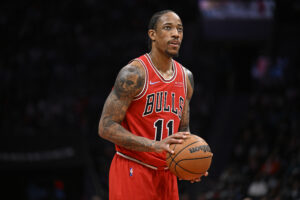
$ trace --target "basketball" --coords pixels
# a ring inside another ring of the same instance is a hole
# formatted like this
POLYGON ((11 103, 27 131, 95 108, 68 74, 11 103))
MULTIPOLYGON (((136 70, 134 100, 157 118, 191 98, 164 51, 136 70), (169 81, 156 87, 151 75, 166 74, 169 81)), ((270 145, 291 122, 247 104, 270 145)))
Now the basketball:
POLYGON ((182 144, 171 144, 170 147, 174 152, 174 154, 167 153, 166 158, 167 165, 170 171, 178 177, 184 180, 191 180, 199 177, 205 174, 205 173, 209 168, 211 164, 213 154, 209 146, 204 139, 194 134, 190 134, 184 141, 182 144))

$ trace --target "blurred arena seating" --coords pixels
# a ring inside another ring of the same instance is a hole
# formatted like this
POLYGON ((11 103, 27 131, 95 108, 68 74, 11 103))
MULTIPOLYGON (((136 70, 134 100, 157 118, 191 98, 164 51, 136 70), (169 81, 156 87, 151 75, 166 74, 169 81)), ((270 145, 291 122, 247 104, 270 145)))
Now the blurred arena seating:
POLYGON ((180 198, 184 200, 225 199, 251 199, 255 200, 288 199, 300 199, 300 108, 299 89, 300 83, 299 54, 297 50, 300 45, 298 20, 300 4, 292 1, 285 2, 277 1, 273 20, 268 22, 268 33, 236 38, 236 33, 224 38, 210 37, 205 29, 207 22, 199 10, 197 1, 186 0, 184 4, 171 1, 97 1, 93 0, 79 1, 53 1, 49 2, 31 1, 17 2, 13 0, 0 3, 0 23, 3 28, 1 40, 0 69, 0 167, 5 191, 3 195, 16 199, 32 200, 67 199, 77 200, 108 199, 108 168, 114 152, 114 145, 99 138, 97 129, 102 107, 107 96, 113 86, 118 71, 132 59, 147 52, 147 22, 155 11, 168 8, 176 10, 183 20, 185 31, 184 41, 178 60, 193 72, 195 80, 195 90, 191 105, 191 132, 199 135, 207 140, 214 154, 210 175, 198 183, 179 182, 180 198))

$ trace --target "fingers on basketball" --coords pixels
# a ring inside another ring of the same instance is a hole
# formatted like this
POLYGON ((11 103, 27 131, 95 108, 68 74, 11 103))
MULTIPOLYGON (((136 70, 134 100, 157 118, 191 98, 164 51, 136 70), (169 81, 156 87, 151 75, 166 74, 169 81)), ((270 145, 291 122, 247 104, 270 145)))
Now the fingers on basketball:
POLYGON ((208 175, 207 171, 211 164, 213 154, 212 153, 209 146, 204 139, 192 134, 180 144, 170 144, 170 149, 174 151, 174 154, 168 153, 166 157, 167 164, 171 172, 175 174, 179 178, 186 180, 194 180, 202 176, 206 176, 208 175))

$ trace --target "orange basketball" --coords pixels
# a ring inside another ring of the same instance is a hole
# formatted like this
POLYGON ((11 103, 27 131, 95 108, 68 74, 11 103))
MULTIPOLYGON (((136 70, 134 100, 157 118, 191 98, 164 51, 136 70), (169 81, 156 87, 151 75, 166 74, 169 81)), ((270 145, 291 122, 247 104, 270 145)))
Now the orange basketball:
POLYGON ((193 134, 190 134, 184 141, 182 144, 171 144, 170 147, 174 152, 174 154, 167 153, 166 160, 169 170, 179 178, 186 180, 191 180, 199 177, 205 174, 205 173, 209 168, 211 164, 213 154, 209 146, 204 139, 200 137, 193 134))

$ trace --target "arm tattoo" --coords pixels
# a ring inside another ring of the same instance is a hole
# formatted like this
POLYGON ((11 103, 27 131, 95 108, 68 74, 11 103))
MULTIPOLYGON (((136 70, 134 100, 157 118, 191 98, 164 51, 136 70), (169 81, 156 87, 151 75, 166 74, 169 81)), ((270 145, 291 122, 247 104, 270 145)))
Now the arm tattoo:
POLYGON ((188 89, 183 112, 179 128, 179 131, 190 131, 189 125, 190 111, 190 106, 189 104, 192 97, 193 92, 194 88, 194 81, 192 72, 185 68, 190 84, 189 83, 187 89, 188 89))
MULTIPOLYGON (((184 131, 185 133, 185 131, 189 132, 190 131, 189 126, 189 121, 190 111, 189 102, 186 102, 184 108, 184 110, 181 121, 180 120, 179 131, 184 131)), ((187 99, 186 101, 188 101, 187 99)))
POLYGON ((134 96, 138 91, 142 89, 144 82, 144 78, 141 73, 142 73, 137 67, 129 65, 121 70, 115 82, 115 87, 114 85, 115 92, 119 99, 120 98, 126 96, 134 96))
POLYGON ((130 65, 123 68, 120 72, 115 82, 114 88, 108 97, 105 103, 102 114, 99 124, 99 134, 104 138, 118 145, 132 150, 139 151, 153 151, 155 141, 142 137, 133 134, 121 126, 121 122, 122 122, 125 116, 127 110, 133 98, 142 90, 145 78, 142 70, 135 66, 130 66, 130 65))
POLYGON ((194 80, 192 72, 191 72, 188 70, 187 69, 188 73, 187 74, 190 82, 193 90, 194 90, 194 80))
POLYGON ((109 129, 104 131, 110 132, 111 133, 107 135, 106 139, 120 146, 122 146, 128 149, 138 151, 143 151, 148 152, 153 151, 154 144, 155 140, 150 140, 146 138, 134 135, 125 129, 118 123, 112 122, 114 121, 110 119, 106 119, 108 123, 105 123, 105 129, 109 129))

